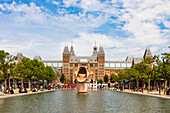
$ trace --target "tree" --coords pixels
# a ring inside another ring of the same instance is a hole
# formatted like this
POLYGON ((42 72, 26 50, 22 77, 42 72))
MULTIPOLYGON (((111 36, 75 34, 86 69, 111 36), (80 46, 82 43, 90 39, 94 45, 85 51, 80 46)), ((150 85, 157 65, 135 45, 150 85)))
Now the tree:
POLYGON ((113 73, 110 77, 110 82, 113 83, 114 81, 114 77, 113 73))
MULTIPOLYGON (((56 76, 54 71, 53 70, 51 66, 46 66, 45 69, 45 74, 42 76, 43 82, 44 83, 44 80, 47 80, 47 84, 53 80, 57 79, 57 76, 56 76)), ((44 84, 42 85, 44 86, 44 84)))
POLYGON ((148 81, 148 94, 150 91, 150 80, 152 72, 154 71, 156 67, 153 63, 154 62, 156 57, 154 55, 154 58, 147 58, 143 60, 143 61, 139 63, 139 66, 142 67, 143 72, 147 75, 148 81))
POLYGON ((104 80, 101 79, 97 80, 97 82, 98 83, 102 84, 104 82, 102 81, 104 80))
POLYGON ((65 80, 65 76, 62 72, 62 74, 60 78, 60 82, 63 83, 65 80))
POLYGON ((108 83, 108 75, 105 74, 104 78, 104 82, 107 83, 108 83))
POLYGON ((38 81, 38 85, 37 89, 39 90, 39 80, 41 80, 41 78, 42 78, 44 74, 45 66, 43 62, 39 61, 36 59, 33 60, 33 65, 34 69, 33 67, 33 73, 36 79, 37 77, 38 81))
POLYGON ((137 82, 137 92, 139 89, 139 81, 142 77, 143 73, 141 72, 140 74, 140 68, 141 68, 139 64, 137 64, 137 65, 131 68, 132 72, 132 73, 134 77, 137 82))
POLYGON ((0 70, 1 70, 3 74, 3 78, 5 79, 5 86, 4 90, 6 91, 7 83, 7 77, 9 72, 10 66, 11 65, 15 62, 12 61, 17 60, 17 57, 15 56, 10 55, 9 53, 4 51, 5 50, 0 50, 0 62, 1 66, 0 64, 0 70))
MULTIPOLYGON (((165 96, 166 95, 167 81, 167 79, 170 79, 170 53, 163 53, 161 54, 162 56, 160 61, 159 56, 160 55, 156 56, 156 61, 158 65, 158 69, 159 68, 161 73, 162 73, 163 76, 165 81, 164 86, 165 90, 164 91, 165 96)), ((169 48, 170 50, 170 45, 169 48)))

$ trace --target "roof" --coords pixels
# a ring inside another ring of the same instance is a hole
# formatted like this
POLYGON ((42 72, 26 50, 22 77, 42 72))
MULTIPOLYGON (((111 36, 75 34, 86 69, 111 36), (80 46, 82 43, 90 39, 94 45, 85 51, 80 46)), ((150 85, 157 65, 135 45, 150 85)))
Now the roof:
POLYGON ((146 48, 145 51, 143 58, 150 57, 152 57, 152 54, 150 48, 146 48))
POLYGON ((124 61, 131 61, 132 62, 134 57, 130 56, 127 56, 126 60, 124 61))
POLYGON ((102 46, 100 46, 99 49, 98 54, 105 54, 104 50, 102 46))
POLYGON ((143 59, 144 58, 136 57, 138 58, 134 58, 133 62, 134 60, 134 64, 136 64, 140 63, 143 59))
POLYGON ((71 46, 70 51, 70 53, 71 55, 75 55, 73 46, 71 46))
POLYGON ((68 47, 69 46, 65 46, 63 53, 64 54, 70 54, 68 47))
POLYGON ((34 59, 37 59, 38 61, 42 61, 41 57, 39 56, 34 56, 33 60, 34 59))

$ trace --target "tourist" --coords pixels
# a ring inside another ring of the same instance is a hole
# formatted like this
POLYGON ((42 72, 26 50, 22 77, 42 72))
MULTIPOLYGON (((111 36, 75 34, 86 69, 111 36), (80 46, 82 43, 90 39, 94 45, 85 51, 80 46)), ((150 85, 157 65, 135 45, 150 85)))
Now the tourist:
POLYGON ((28 92, 26 88, 24 89, 24 93, 27 93, 28 92))
POLYGON ((4 92, 4 86, 2 84, 1 88, 1 92, 4 92))
POLYGON ((11 88, 10 93, 10 94, 14 94, 13 88, 11 88))
POLYGON ((21 88, 20 86, 19 91, 19 93, 22 93, 21 88))
POLYGON ((36 90, 37 89, 33 88, 32 92, 36 92, 36 90))

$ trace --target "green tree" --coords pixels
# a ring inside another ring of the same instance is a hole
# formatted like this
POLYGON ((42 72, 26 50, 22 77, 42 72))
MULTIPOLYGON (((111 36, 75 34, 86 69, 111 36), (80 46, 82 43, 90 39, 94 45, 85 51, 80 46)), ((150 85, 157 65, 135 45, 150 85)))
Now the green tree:
MULTIPOLYGON (((51 66, 46 66, 45 69, 45 73, 42 78, 43 80, 43 84, 44 82, 44 80, 47 80, 47 84, 49 84, 49 82, 53 81, 51 80, 56 80, 57 78, 57 77, 51 66)), ((44 86, 45 85, 43 85, 43 86, 44 86)))
POLYGON ((152 58, 147 58, 143 60, 143 61, 139 63, 139 66, 141 66, 143 71, 147 76, 148 80, 148 94, 150 91, 150 81, 151 75, 153 72, 153 70, 154 72, 156 67, 157 66, 153 65, 153 61, 154 62, 156 57, 152 58))
POLYGON ((108 75, 105 74, 104 78, 104 82, 107 83, 108 83, 109 78, 108 80, 108 75))
POLYGON ((9 53, 4 51, 5 50, 0 50, 0 65, 1 63, 0 68, 1 72, 2 70, 3 77, 5 80, 5 86, 4 90, 6 91, 7 83, 7 79, 9 72, 10 68, 10 64, 11 66, 14 62, 12 61, 17 60, 17 57, 15 56, 10 55, 9 53))
POLYGON ((102 81, 104 80, 101 79, 97 80, 97 82, 98 83, 102 84, 104 82, 102 81))
POLYGON ((65 76, 62 72, 62 74, 60 78, 60 82, 63 83, 65 80, 65 76))
MULTIPOLYGON (((167 79, 170 79, 170 53, 163 53, 161 54, 162 56, 160 61, 159 56, 160 55, 156 56, 156 61, 158 65, 158 67, 163 76, 165 81, 164 86, 165 90, 164 91, 165 96, 166 95, 167 81, 167 79)), ((169 45, 169 49, 170 51, 170 47, 169 45)))

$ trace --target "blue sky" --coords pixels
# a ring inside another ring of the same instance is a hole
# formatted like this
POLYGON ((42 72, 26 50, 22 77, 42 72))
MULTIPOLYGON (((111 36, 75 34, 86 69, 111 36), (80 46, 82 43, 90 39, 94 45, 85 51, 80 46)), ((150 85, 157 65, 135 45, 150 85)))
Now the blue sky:
POLYGON ((103 46, 105 50, 106 56, 106 60, 125 60, 126 56, 142 57, 144 53, 145 47, 150 47, 153 54, 159 54, 162 52, 168 52, 168 46, 170 46, 170 0, 0 0, 0 49, 4 49, 14 55, 18 52, 22 52, 26 57, 32 58, 36 55, 40 55, 44 60, 56 60, 62 58, 62 52, 66 44, 70 47, 72 40, 76 55, 83 55, 87 56, 92 54, 92 49, 96 42, 98 47, 103 46))

